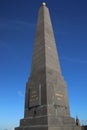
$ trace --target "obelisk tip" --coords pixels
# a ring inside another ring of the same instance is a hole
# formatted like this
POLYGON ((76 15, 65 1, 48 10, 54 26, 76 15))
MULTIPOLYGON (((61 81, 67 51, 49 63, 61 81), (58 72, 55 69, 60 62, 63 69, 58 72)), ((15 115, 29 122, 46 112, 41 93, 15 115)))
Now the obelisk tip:
POLYGON ((44 2, 43 1, 42 6, 46 6, 46 3, 44 2))

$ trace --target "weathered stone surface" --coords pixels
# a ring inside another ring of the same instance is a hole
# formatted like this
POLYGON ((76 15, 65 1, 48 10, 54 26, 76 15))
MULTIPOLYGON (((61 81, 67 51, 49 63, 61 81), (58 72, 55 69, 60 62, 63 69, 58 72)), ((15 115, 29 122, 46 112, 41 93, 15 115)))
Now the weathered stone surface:
POLYGON ((31 71, 30 77, 26 85, 25 105, 25 108, 24 119, 20 120, 20 126, 14 129, 17 130, 80 130, 81 128, 75 126, 75 121, 74 119, 70 117, 70 113, 68 101, 67 87, 66 83, 63 78, 60 67, 59 60, 56 47, 54 35, 51 22, 48 8, 47 8, 44 3, 40 8, 38 18, 36 33, 35 40, 33 55, 31 71))

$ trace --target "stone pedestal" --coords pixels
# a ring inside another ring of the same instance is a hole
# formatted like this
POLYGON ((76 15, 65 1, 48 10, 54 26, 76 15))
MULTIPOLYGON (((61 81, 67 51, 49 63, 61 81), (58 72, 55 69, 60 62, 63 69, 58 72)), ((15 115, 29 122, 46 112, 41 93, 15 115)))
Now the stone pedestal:
POLYGON ((15 130, 81 130, 81 127, 80 126, 76 126, 75 123, 74 119, 69 117, 57 117, 49 116, 46 116, 42 117, 37 117, 27 118, 20 120, 20 127, 15 128, 15 130))

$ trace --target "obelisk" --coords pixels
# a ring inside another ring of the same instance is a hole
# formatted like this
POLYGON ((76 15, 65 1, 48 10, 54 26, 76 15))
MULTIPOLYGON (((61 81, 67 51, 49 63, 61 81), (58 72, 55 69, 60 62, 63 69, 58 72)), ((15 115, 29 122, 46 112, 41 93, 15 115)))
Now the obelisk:
POLYGON ((35 40, 33 54, 32 60, 32 64, 30 76, 26 84, 25 104, 25 106, 24 119, 21 119, 20 122, 20 126, 14 129, 17 130, 77 130, 77 128, 75 125, 75 119, 70 117, 70 112, 69 107, 67 90, 66 83, 63 78, 59 62, 58 52, 57 52, 55 40, 51 22, 50 17, 49 11, 46 5, 46 3, 42 3, 42 4, 39 10, 38 19, 37 23, 35 40))

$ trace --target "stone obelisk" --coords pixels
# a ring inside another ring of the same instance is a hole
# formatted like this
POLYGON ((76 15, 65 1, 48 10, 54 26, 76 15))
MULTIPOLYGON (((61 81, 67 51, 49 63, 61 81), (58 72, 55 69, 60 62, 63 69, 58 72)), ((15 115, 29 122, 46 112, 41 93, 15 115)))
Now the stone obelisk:
POLYGON ((36 32, 34 48, 33 53, 32 64, 31 71, 29 79, 26 84, 25 104, 25 106, 24 119, 21 119, 20 122, 20 126, 14 129, 17 130, 77 130, 77 128, 75 125, 75 119, 70 117, 70 113, 68 101, 67 89, 66 84, 62 76, 59 61, 59 59, 56 47, 54 35, 51 22, 48 8, 46 7, 46 3, 42 3, 42 4, 39 10, 37 25, 36 32))

